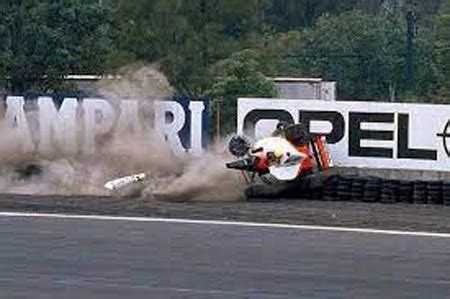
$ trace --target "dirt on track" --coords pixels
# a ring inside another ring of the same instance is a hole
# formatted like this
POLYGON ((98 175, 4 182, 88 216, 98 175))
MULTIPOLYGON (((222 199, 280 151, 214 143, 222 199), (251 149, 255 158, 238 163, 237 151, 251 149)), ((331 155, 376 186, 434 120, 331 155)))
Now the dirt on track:
POLYGON ((98 197, 86 196, 39 196, 4 194, 0 194, 0 211, 83 214, 183 218, 211 220, 225 220, 317 225, 417 231, 450 232, 450 207, 439 205, 385 204, 376 203, 334 202, 311 200, 287 200, 239 202, 171 202, 131 198, 98 197))

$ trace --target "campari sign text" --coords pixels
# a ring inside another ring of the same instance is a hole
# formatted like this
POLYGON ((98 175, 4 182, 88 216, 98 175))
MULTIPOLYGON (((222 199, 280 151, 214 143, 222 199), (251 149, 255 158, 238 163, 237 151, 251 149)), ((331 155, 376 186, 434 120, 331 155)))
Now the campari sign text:
POLYGON ((20 138, 22 145, 26 150, 43 154, 51 153, 56 146, 64 153, 70 154, 89 153, 95 152, 99 140, 119 128, 125 128, 137 133, 143 133, 147 127, 155 132, 161 142, 167 141, 174 153, 179 154, 189 153, 195 155, 201 155, 204 142, 203 126, 206 111, 204 101, 191 101, 184 106, 176 101, 153 101, 121 100, 109 101, 102 99, 89 98, 85 99, 67 98, 58 102, 49 97, 38 97, 37 99, 25 101, 23 97, 8 96, 4 104, 4 121, 7 127, 14 130, 20 138))

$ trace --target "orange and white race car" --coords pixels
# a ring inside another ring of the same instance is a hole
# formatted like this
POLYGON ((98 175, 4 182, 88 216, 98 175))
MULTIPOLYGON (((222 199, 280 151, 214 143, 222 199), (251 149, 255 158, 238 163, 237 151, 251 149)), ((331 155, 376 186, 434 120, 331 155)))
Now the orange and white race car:
POLYGON ((248 186, 245 192, 246 197, 284 196, 290 193, 300 192, 302 190, 320 187, 333 165, 329 153, 327 144, 323 136, 310 134, 302 124, 291 125, 280 122, 272 136, 264 138, 252 144, 246 137, 237 135, 231 138, 228 146, 231 153, 240 159, 226 164, 226 168, 240 170, 248 186))

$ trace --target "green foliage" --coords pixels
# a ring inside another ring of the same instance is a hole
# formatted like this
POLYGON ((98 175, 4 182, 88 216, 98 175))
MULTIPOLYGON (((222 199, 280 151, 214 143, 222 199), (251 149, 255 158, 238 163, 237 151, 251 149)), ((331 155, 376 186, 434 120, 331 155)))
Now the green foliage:
POLYGON ((211 83, 208 73, 210 66, 219 60, 244 47, 258 29, 260 18, 255 14, 261 1, 255 0, 248 1, 234 0, 223 1, 219 0, 201 0, 183 1, 175 0, 133 1, 122 0, 117 16, 121 20, 121 38, 118 43, 121 51, 129 53, 129 58, 153 62, 159 61, 165 74, 169 77, 170 82, 182 93, 200 96, 211 83))
POLYGON ((259 58, 256 52, 249 50, 245 50, 232 54, 230 58, 219 62, 215 67, 216 76, 219 78, 212 86, 208 94, 213 100, 221 101, 222 113, 222 117, 227 121, 224 127, 226 133, 233 131, 236 120, 236 113, 237 99, 240 97, 260 97, 274 98, 277 94, 277 90, 273 81, 267 79, 260 71, 260 67, 259 58))
POLYGON ((22 1, 1 2, 0 9, 4 15, 0 21, 0 34, 1 38, 0 53, 0 77, 9 79, 9 89, 15 92, 38 91, 51 91, 59 88, 63 81, 63 76, 67 74, 79 73, 101 73, 105 70, 107 59, 113 48, 114 30, 108 12, 97 4, 85 4, 77 0, 53 1, 22 0, 22 1))
POLYGON ((319 77, 338 81, 338 95, 340 99, 362 99, 389 100, 394 93, 399 100, 405 96, 430 101, 445 101, 449 93, 449 35, 450 30, 449 11, 449 0, 409 1, 387 0, 247 0, 102 0, 100 5, 98 0, 1 0, 0 5, 0 86, 15 92, 59 90, 69 88, 64 83, 62 76, 73 73, 102 74, 136 61, 159 64, 171 83, 179 93, 201 97, 208 91, 227 102, 225 91, 230 93, 229 100, 237 94, 254 94, 256 88, 262 88, 261 94, 266 94, 265 86, 246 84, 246 77, 233 76, 233 65, 243 73, 257 72, 256 77, 273 76, 319 77), (417 17, 418 33, 413 42, 413 86, 406 85, 406 33, 405 12, 412 9, 417 17), (220 73, 224 77, 218 82, 213 78, 220 73), (263 57, 250 58, 256 52, 263 57), (252 55, 242 49, 253 49, 252 55), (263 62, 261 66, 253 65, 259 61, 263 62), (246 56, 247 62, 238 56, 246 56))
MULTIPOLYGON (((269 63, 266 68, 270 74, 298 77, 318 77, 339 82, 339 96, 343 99, 364 99, 385 100, 389 99, 394 91, 401 93, 405 91, 404 80, 405 26, 402 19, 395 16, 382 14, 376 15, 367 14, 357 10, 353 10, 336 16, 326 16, 319 18, 315 27, 307 29, 280 34, 268 46, 265 51, 266 59, 269 63)), ((416 69, 420 69, 424 73, 431 72, 425 61, 417 61, 416 69)), ((427 55, 425 47, 421 46, 417 48, 421 55, 427 55)))
POLYGON ((306 27, 310 27, 314 25, 317 20, 317 18, 325 14, 339 14, 346 11, 354 9, 361 1, 355 0, 343 0, 339 1, 331 0, 323 0, 319 1, 313 0, 274 0, 268 2, 265 8, 265 18, 268 25, 272 27, 276 31, 280 31, 297 30, 306 27))
POLYGON ((438 98, 439 102, 450 103, 450 0, 444 0, 440 10, 440 14, 436 20, 436 30, 435 53, 436 65, 438 76, 438 98))

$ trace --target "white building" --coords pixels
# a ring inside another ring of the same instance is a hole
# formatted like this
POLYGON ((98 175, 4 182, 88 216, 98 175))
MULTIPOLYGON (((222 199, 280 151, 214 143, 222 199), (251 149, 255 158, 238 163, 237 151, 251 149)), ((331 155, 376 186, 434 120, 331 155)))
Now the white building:
POLYGON ((279 90, 279 98, 288 99, 308 99, 319 100, 332 101, 336 100, 336 82, 328 81, 324 81, 319 78, 285 78, 282 77, 278 78, 273 78, 273 80, 276 84, 279 90))

